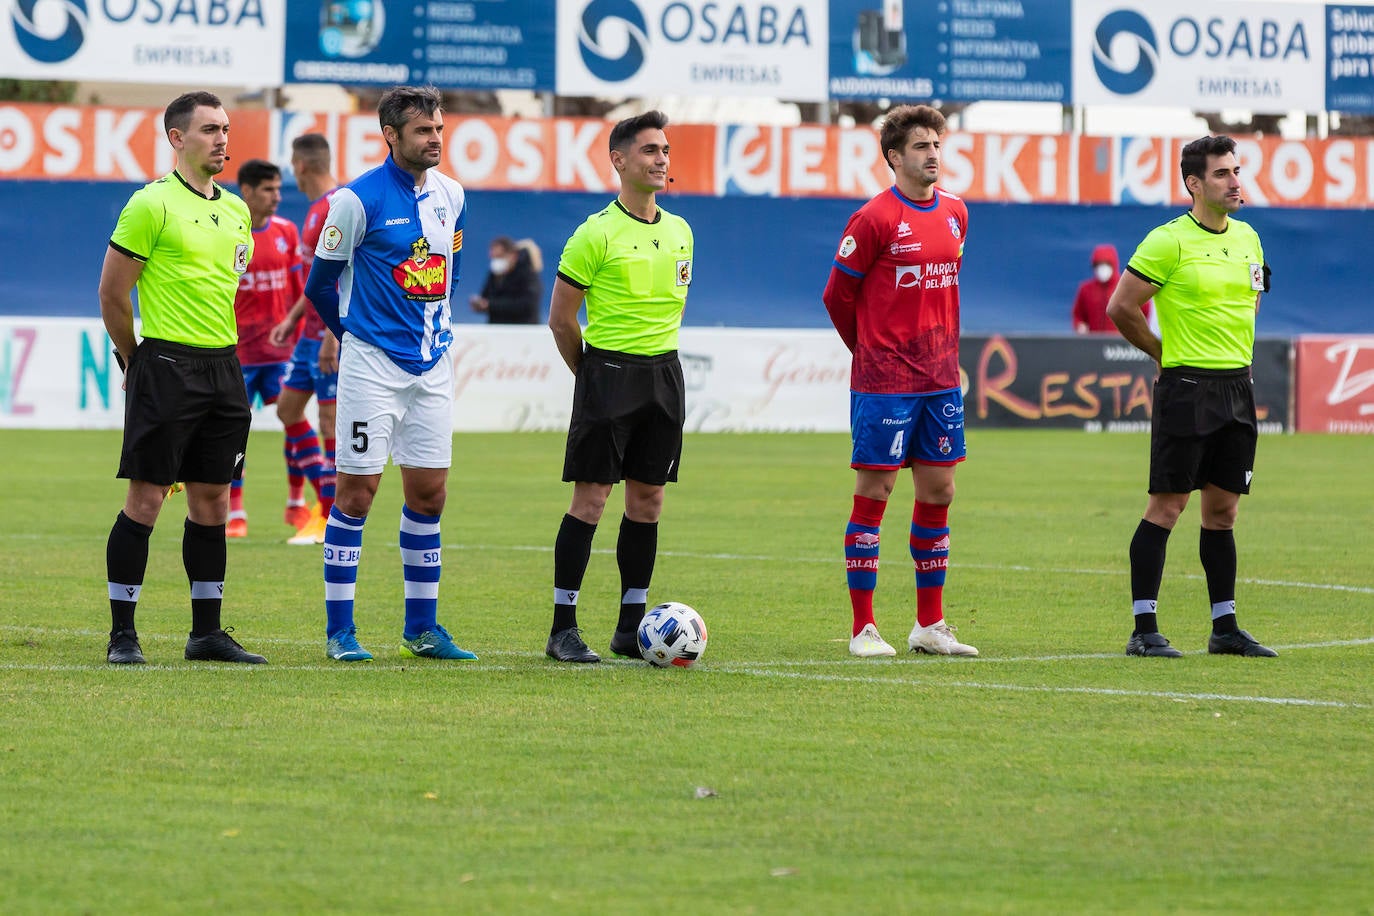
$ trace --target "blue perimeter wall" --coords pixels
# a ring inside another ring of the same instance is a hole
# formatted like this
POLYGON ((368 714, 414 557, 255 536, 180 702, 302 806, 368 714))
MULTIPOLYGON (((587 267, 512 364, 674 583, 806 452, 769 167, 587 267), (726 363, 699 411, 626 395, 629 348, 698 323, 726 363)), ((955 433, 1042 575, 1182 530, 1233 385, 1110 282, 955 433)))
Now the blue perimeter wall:
MULTIPOLYGON (((846 199, 666 196, 659 202, 691 223, 696 241, 694 280, 684 323, 699 326, 778 327, 830 327, 820 298, 843 227, 860 202, 846 199)), ((973 203, 961 282, 964 330, 972 333, 1069 332, 1069 311, 1077 286, 1089 274, 1089 251, 1099 243, 1115 244, 1124 263, 1148 230, 1181 212, 1170 208, 973 203)), ((123 204, 138 185, 127 183, 0 180, 0 315, 97 316, 96 290, 107 241, 123 204)), ((1374 332, 1374 298, 1367 279, 1374 242, 1374 219, 1369 211, 1254 208, 1242 214, 1260 233, 1273 273, 1273 291, 1263 298, 1258 331, 1261 336, 1374 332)), ((612 194, 471 191, 462 265, 453 310, 457 322, 481 322, 466 304, 485 278, 488 240, 497 235, 533 238, 544 250, 546 298, 564 240, 586 216, 609 203, 612 194)), ((279 213, 299 223, 307 202, 297 189, 288 187, 279 213)))

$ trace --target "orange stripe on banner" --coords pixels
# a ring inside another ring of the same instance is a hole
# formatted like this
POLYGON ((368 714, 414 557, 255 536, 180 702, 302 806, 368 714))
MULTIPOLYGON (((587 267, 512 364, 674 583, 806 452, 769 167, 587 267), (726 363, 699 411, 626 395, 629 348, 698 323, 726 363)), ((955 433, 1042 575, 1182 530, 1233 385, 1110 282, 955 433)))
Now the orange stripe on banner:
MULTIPOLYGON (((1188 201, 1177 172, 1181 139, 1024 134, 954 133, 945 138, 943 188, 973 201, 1106 204, 1129 202, 1177 206, 1188 201)), ((876 132, 868 127, 669 124, 671 194, 867 198, 893 183, 893 175, 882 159, 876 132)), ((147 182, 171 170, 175 156, 161 129, 160 109, 16 104, 0 105, 0 177, 147 182)), ((619 184, 608 157, 609 122, 584 118, 506 118, 490 116, 452 116, 446 120, 442 169, 471 189, 615 192, 619 184)), ((1247 200, 1253 205, 1325 208, 1374 207, 1374 139, 1341 137, 1289 140, 1267 136, 1236 136, 1247 200)), ((290 158, 290 139, 304 132, 322 131, 333 146, 337 174, 347 182, 383 162, 388 153, 375 115, 232 110, 230 150, 236 159, 266 158, 284 165, 290 158)))

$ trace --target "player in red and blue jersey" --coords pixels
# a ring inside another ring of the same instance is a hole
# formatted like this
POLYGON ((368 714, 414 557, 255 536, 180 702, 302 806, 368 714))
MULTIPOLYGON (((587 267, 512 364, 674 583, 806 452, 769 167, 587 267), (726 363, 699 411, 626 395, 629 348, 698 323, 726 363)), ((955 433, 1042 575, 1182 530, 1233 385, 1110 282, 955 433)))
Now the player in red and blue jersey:
MULTIPOLYGON (((266 406, 277 402, 291 347, 272 343, 272 331, 300 295, 303 287, 298 231, 292 222, 274 214, 281 201, 281 171, 275 164, 258 158, 246 162, 236 173, 241 194, 251 213, 254 247, 247 271, 242 275, 234 304, 238 333, 237 355, 242 369, 250 403, 256 399, 266 406)), ((247 519, 243 504, 242 477, 233 481, 230 495, 231 509, 225 535, 229 537, 244 537, 247 533, 247 519)))
MULTIPOLYGON (((338 377, 337 342, 307 298, 302 295, 273 332, 273 342, 284 344, 301 331, 293 349, 276 411, 286 433, 285 455, 288 468, 289 490, 285 521, 298 530, 288 544, 323 544, 324 528, 335 498, 335 407, 338 377), (312 396, 316 398, 319 418, 318 434, 307 419, 305 411, 312 396), (305 505, 304 484, 309 479, 318 499, 313 511, 305 505)), ((310 132, 292 140, 292 166, 298 186, 312 201, 302 225, 300 252, 307 276, 337 183, 331 170, 329 141, 321 134, 310 132)))
POLYGON ((949 549, 948 509, 954 494, 955 466, 965 458, 964 413, 958 362, 959 312, 958 282, 969 218, 963 200, 938 188, 945 118, 930 106, 901 106, 890 110, 881 130, 881 151, 895 175, 895 185, 873 198, 849 219, 823 297, 832 322, 852 354, 851 397, 852 466, 857 473, 853 508, 845 535, 846 570, 854 618, 849 652, 860 657, 893 656, 896 650, 879 636, 872 608, 878 568, 881 519, 901 468, 911 467, 916 493, 908 546, 915 565, 917 618, 907 642, 910 650, 945 655, 978 655, 977 650, 956 640, 944 619, 942 595, 949 549))

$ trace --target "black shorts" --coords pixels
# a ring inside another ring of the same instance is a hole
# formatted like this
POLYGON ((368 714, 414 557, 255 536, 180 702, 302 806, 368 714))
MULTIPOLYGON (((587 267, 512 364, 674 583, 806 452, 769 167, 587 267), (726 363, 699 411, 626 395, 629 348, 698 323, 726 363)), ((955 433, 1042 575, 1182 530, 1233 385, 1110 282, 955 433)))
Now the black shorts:
POLYGON ((627 479, 658 486, 677 479, 685 418, 685 384, 677 351, 650 357, 632 355, 588 347, 578 368, 562 480, 613 484, 627 479))
POLYGON ((124 435, 118 477, 165 485, 180 481, 225 484, 240 475, 252 416, 234 347, 200 348, 145 337, 132 354, 126 375, 124 435))
POLYGON ((1154 388, 1149 483, 1149 493, 1188 493, 1210 483, 1231 493, 1249 493, 1257 440, 1257 419, 1250 368, 1211 370, 1186 367, 1164 368, 1154 388))

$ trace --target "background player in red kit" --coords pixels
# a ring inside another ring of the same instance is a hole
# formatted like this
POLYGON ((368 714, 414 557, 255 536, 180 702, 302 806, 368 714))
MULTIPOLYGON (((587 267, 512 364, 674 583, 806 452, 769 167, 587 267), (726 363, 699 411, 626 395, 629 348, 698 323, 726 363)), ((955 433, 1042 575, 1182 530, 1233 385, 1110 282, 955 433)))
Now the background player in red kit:
POLYGON ((872 609, 878 569, 881 520, 900 468, 911 467, 916 492, 908 545, 915 564, 917 620, 907 640, 910 650, 945 655, 978 655, 976 648, 958 642, 943 618, 942 596, 949 549, 948 508, 954 496, 955 466, 965 459, 964 414, 958 363, 959 315, 958 281, 968 223, 964 201, 936 187, 941 167, 941 140, 947 127, 942 113, 928 106, 900 106, 889 111, 881 129, 881 149, 895 176, 894 186, 873 198, 849 219, 823 297, 832 322, 852 354, 851 397, 852 467, 857 471, 853 508, 845 534, 846 571, 854 617, 850 653, 860 657, 893 656, 896 650, 879 636, 872 609))
MULTIPOLYGON (((271 333, 300 295, 304 284, 299 251, 299 235, 294 223, 274 214, 281 201, 281 170, 273 163, 259 159, 247 161, 236 173, 241 194, 251 213, 254 249, 246 272, 242 275, 234 303, 238 334, 237 352, 250 402, 258 397, 265 406, 276 403, 294 341, 284 346, 272 343, 271 333)), ((234 480, 230 494, 230 513, 226 533, 227 537, 244 537, 248 533, 241 478, 234 480)))
MULTIPOLYGON (((277 404, 277 414, 285 430, 289 488, 285 521, 297 528, 297 534, 287 540, 292 544, 323 544, 326 523, 335 498, 335 411, 338 375, 338 341, 303 294, 272 333, 273 344, 288 345, 300 329, 277 404), (310 397, 316 397, 319 420, 318 435, 305 416, 310 397), (308 479, 319 499, 313 509, 306 508, 303 487, 308 479)), ((292 140, 292 166, 299 189, 312 201, 301 228, 302 274, 307 276, 337 182, 332 172, 330 146, 324 135, 310 132, 292 140)))

